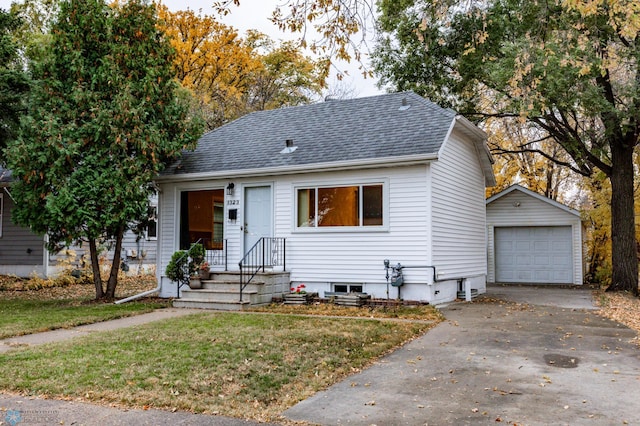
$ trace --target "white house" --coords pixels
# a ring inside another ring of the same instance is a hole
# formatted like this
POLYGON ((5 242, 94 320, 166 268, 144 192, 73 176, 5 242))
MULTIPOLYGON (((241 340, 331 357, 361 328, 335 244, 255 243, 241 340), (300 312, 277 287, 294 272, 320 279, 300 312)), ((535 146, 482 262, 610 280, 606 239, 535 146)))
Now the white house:
POLYGON ((514 185, 487 199, 488 273, 488 282, 540 284, 572 284, 579 285, 583 284, 582 224, 579 212, 557 202, 518 185, 514 185))
POLYGON ((187 152, 157 179, 159 191, 159 247, 157 272, 163 298, 177 296, 177 286, 163 274, 173 252, 199 240, 204 243, 209 253, 219 253, 211 272, 222 270, 239 271, 239 262, 260 238, 276 238, 285 244, 264 256, 278 259, 277 267, 289 272, 292 286, 304 283, 309 292, 365 292, 377 298, 400 298, 437 303, 454 300, 459 289, 473 289, 484 293, 487 274, 485 187, 495 185, 485 134, 468 120, 411 92, 404 92, 350 100, 332 100, 316 104, 252 113, 203 135, 194 151, 187 152), (404 280, 402 287, 389 286, 384 260, 392 266, 401 263, 404 280))

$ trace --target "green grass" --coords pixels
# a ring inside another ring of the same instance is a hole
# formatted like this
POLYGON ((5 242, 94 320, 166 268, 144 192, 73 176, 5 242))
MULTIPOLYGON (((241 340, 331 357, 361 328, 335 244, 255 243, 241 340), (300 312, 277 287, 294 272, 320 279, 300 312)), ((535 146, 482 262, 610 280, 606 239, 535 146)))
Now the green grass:
POLYGON ((32 395, 79 398, 131 407, 151 407, 209 413, 273 421, 286 408, 368 365, 374 360, 407 341, 425 332, 436 323, 366 319, 313 317, 294 315, 212 313, 188 316, 105 333, 98 333, 71 341, 28 349, 20 349, 0 355, 0 389, 32 395))
POLYGON ((85 299, 43 300, 14 298, 0 300, 0 338, 4 338, 62 328, 66 328, 149 312, 155 309, 168 306, 167 301, 135 302, 118 305, 111 303, 93 303, 85 299))

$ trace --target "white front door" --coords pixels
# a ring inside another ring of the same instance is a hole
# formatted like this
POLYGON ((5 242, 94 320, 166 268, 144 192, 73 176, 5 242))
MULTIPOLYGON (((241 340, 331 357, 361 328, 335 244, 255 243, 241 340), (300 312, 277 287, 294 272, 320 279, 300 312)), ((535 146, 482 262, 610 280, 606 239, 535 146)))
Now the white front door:
POLYGON ((259 186, 255 187, 246 187, 244 193, 244 252, 248 252, 261 237, 271 237, 273 233, 271 186, 259 186))

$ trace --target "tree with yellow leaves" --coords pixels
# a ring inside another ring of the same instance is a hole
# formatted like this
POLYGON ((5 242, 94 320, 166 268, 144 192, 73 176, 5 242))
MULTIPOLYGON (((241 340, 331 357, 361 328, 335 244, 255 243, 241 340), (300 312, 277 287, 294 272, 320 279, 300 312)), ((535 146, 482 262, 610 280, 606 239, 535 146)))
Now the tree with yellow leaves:
POLYGON ((242 103, 242 97, 249 87, 252 73, 261 66, 260 61, 252 56, 253 49, 239 36, 236 30, 217 21, 209 16, 198 14, 190 10, 174 12, 169 11, 166 6, 158 5, 161 30, 165 32, 176 52, 176 58, 174 64, 178 80, 195 94, 198 101, 198 106, 203 112, 209 129, 217 127, 236 117, 238 105, 242 103))
MULTIPOLYGON (((516 122, 511 122, 503 120, 489 119, 485 124, 489 134, 488 145, 494 156, 495 162, 493 168, 496 175, 496 186, 487 189, 487 197, 494 195, 514 184, 518 184, 549 198, 567 204, 573 201, 565 195, 572 191, 581 180, 579 175, 549 159, 530 152, 522 152, 519 147, 528 143, 535 138, 530 129, 524 128, 516 122)), ((549 141, 534 142, 534 145, 551 153, 554 158, 565 161, 569 160, 567 155, 560 146, 549 141)))
POLYGON ((544 157, 587 177, 601 172, 611 184, 611 212, 612 270, 610 290, 628 290, 638 295, 638 265, 634 210, 634 152, 640 140, 640 2, 628 0, 483 0, 464 2, 449 0, 384 0, 379 3, 381 13, 378 23, 385 34, 376 53, 375 69, 382 74, 382 80, 401 90, 412 89, 454 109, 480 123, 490 118, 518 122, 531 129, 535 139, 519 143, 516 150, 544 157), (566 158, 558 157, 558 152, 566 153, 566 158), (487 92, 492 103, 486 104, 487 92))
POLYGON ((315 62, 302 54, 299 47, 290 42, 284 42, 278 45, 261 33, 250 31, 246 38, 241 38, 235 29, 216 21, 213 17, 190 11, 171 12, 165 6, 157 5, 163 28, 177 53, 175 64, 177 78, 196 95, 199 102, 198 108, 204 110, 208 127, 212 129, 252 111, 309 103, 313 95, 321 92, 326 74, 326 67, 320 62, 315 62))

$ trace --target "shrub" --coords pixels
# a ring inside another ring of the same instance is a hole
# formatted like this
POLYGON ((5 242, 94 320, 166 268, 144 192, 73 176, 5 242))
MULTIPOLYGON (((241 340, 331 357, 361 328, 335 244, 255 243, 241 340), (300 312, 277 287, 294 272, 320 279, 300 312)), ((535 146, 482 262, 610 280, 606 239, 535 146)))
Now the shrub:
POLYGON ((168 278, 173 281, 178 282, 183 282, 186 277, 185 265, 188 260, 187 252, 183 250, 178 250, 173 254, 171 259, 166 268, 165 273, 168 278))

